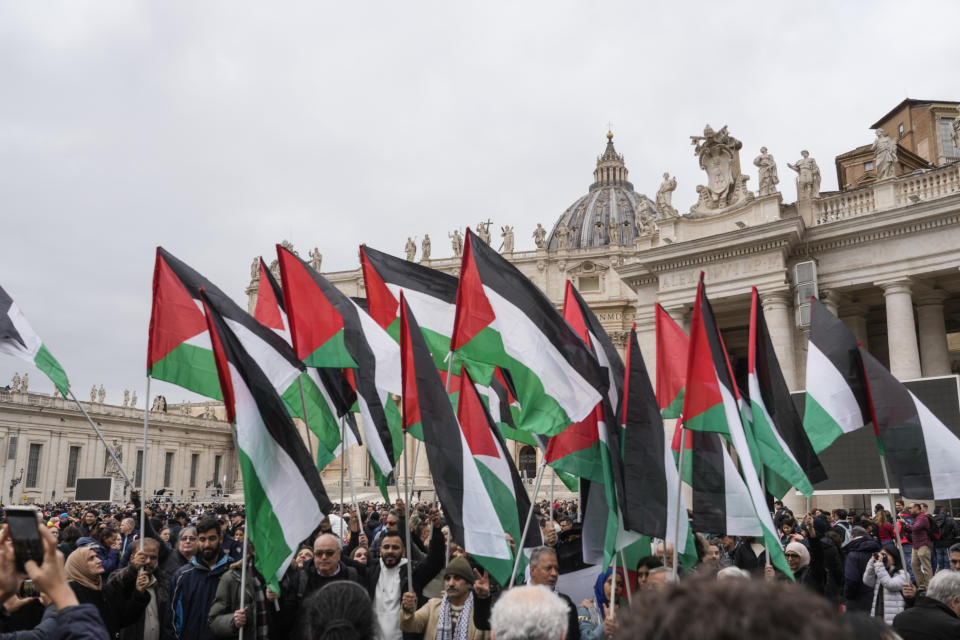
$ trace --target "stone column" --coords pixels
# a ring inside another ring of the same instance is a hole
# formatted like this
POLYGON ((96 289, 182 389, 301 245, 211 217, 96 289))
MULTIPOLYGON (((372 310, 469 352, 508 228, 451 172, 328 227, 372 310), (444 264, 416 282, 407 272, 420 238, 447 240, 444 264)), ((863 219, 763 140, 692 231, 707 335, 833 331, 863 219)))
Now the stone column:
POLYGON ((885 299, 890 371, 899 380, 918 378, 922 375, 914 316, 912 294, 912 281, 906 278, 888 282, 876 283, 882 288, 885 299))
POLYGON ((852 332, 865 349, 869 348, 868 341, 867 320, 866 316, 869 311, 869 307, 861 303, 853 303, 844 306, 840 319, 852 332))
POLYGON ((664 306, 664 309, 678 325, 682 327, 685 332, 689 333, 690 327, 690 323, 692 316, 692 305, 688 304, 680 304, 682 305, 668 306, 664 306))
POLYGON ((770 337, 786 383, 790 390, 798 389, 796 362, 794 348, 794 332, 791 294, 786 290, 760 294, 763 311, 770 337))
POLYGON ((820 302, 834 315, 838 317, 839 311, 839 305, 841 304, 842 300, 841 296, 836 291, 830 290, 821 290, 819 297, 820 302))
POLYGON ((919 342, 923 376, 931 376, 948 375, 952 372, 946 336, 945 322, 943 310, 943 304, 946 294, 938 289, 918 296, 917 305, 917 314, 919 334, 919 342))

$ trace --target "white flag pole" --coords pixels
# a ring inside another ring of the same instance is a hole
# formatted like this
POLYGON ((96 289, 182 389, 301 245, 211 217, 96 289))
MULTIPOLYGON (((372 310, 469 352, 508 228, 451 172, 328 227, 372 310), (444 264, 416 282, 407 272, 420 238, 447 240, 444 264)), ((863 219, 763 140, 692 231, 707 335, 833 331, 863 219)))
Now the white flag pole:
MULTIPOLYGON (((147 458, 149 414, 150 414, 149 408, 145 404, 143 438, 143 447, 141 467, 141 507, 140 530, 140 551, 142 552, 144 548, 147 498, 147 458)), ((146 378, 146 388, 145 403, 148 402, 150 397, 150 392, 151 376, 148 374, 146 378)))
POLYGON ((310 428, 305 403, 305 399, 302 382, 302 377, 298 376, 299 393, 301 401, 301 406, 303 415, 303 419, 306 429, 306 434, 308 451, 310 452, 312 457, 316 458, 316 453, 313 448, 310 428))
POLYGON ((521 536, 520 540, 516 544, 515 560, 508 588, 512 588, 514 586, 517 572, 519 567, 520 559, 523 553, 524 544, 531 522, 536 505, 536 501, 546 465, 545 457, 542 461, 535 480, 533 495, 531 499, 531 504, 521 536))
MULTIPOLYGON (((239 609, 243 610, 244 606, 248 555, 250 529, 249 528, 249 519, 247 522, 248 527, 245 533, 243 545, 241 574, 240 595, 239 609)), ((243 640, 244 631, 244 627, 239 627, 239 640, 243 640)))
MULTIPOLYGON (((682 491, 685 447, 687 435, 687 430, 684 429, 681 421, 680 426, 681 437, 680 440, 680 451, 678 465, 678 486, 676 500, 676 510, 674 540, 673 562, 672 573, 675 581, 678 576, 678 561, 680 538, 680 530, 682 498, 682 491)), ((682 420, 682 415, 678 420, 682 420)))

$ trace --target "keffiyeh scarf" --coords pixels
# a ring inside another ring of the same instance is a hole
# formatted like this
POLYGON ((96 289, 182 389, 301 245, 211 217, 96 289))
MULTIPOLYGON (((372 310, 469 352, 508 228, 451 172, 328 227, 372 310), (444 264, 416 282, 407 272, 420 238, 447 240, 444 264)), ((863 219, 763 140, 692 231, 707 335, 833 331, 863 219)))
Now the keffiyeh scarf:
POLYGON ((436 640, 467 640, 468 629, 472 614, 473 598, 474 597, 472 591, 468 596, 460 613, 457 620, 456 628, 454 630, 451 613, 451 604, 446 593, 444 595, 440 606, 436 640))

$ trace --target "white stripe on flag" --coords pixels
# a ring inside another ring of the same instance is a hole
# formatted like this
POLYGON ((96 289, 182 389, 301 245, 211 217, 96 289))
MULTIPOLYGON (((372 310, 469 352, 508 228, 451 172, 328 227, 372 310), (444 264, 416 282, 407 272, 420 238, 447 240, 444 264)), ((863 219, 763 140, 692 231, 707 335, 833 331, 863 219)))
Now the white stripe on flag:
MULTIPOLYGON (((357 397, 358 404, 361 411, 361 421, 360 425, 367 450, 370 455, 377 464, 382 474, 386 477, 393 470, 393 466, 384 447, 380 434, 372 417, 366 400, 362 394, 358 392, 357 397)), ((377 390, 383 407, 388 400, 387 393, 377 390)))
POLYGON ((670 439, 665 436, 663 449, 664 461, 664 468, 666 472, 667 498, 667 509, 666 540, 672 541, 678 538, 681 542, 681 548, 685 543, 689 526, 689 522, 686 511, 686 505, 680 487, 680 481, 677 467, 673 455, 670 439), (679 520, 680 530, 679 538, 676 537, 678 514, 678 502, 676 497, 679 493, 679 507, 681 516, 679 520))
POLYGON ((421 328, 425 328, 445 336, 452 336, 456 310, 456 306, 425 293, 407 288, 391 283, 386 283, 387 287, 398 301, 402 291, 409 307, 421 328))
POLYGON ((845 433, 851 432, 864 426, 862 414, 858 403, 848 383, 830 360, 810 341, 808 348, 806 383, 806 390, 823 410, 833 418, 845 433))
MULTIPOLYGON (((609 386, 608 396, 614 415, 616 415, 618 409, 619 399, 613 369, 601 344, 597 338, 593 333, 588 331, 591 344, 601 367, 606 368, 609 386)), ((671 461, 671 465, 676 464, 671 461)))
POLYGON ((0 341, 0 352, 26 360, 32 364, 42 344, 38 335, 33 329, 14 301, 8 310, 8 315, 14 327, 24 342, 25 347, 10 340, 0 341))
POLYGON ((493 325, 499 333, 507 353, 530 369, 539 379, 544 389, 544 393, 553 398, 565 412, 571 421, 580 421, 590 414, 601 400, 600 394, 565 359, 551 342, 544 335, 541 328, 535 325, 531 319, 491 288, 484 284, 483 288, 495 315, 493 325))
POLYGON ((772 418, 769 414, 762 397, 758 379, 755 373, 751 373, 748 377, 748 385, 750 396, 753 405, 760 408, 763 417, 777 441, 778 444, 791 461, 799 468, 801 468, 790 448, 782 438, 772 418))
POLYGON ((910 391, 911 398, 916 408, 920 422, 927 454, 934 499, 950 499, 960 497, 960 440, 910 391))
POLYGON ((479 470, 461 429, 457 428, 461 442, 463 476, 462 481, 463 498, 462 507, 465 550, 472 555, 509 560, 511 556, 509 547, 498 516, 480 475, 479 470))
POLYGON ((277 393, 281 397, 300 375, 300 370, 283 357, 271 346, 245 326, 230 318, 224 317, 225 322, 235 335, 245 350, 261 369, 270 381, 277 393))
POLYGON ((375 359, 375 384, 379 391, 384 391, 402 396, 401 366, 401 358, 399 344, 362 309, 351 300, 357 312, 364 338, 372 351, 375 359))
POLYGON ((726 533, 730 535, 740 535, 761 536, 762 532, 749 492, 727 450, 727 445, 722 442, 721 446, 724 468, 724 474, 726 521, 726 533))

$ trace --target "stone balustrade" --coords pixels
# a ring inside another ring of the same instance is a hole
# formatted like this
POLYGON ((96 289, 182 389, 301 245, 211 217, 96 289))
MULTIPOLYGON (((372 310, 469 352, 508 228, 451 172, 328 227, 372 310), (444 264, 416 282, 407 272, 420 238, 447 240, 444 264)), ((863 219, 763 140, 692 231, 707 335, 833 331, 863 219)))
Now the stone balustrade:
POLYGON ((893 208, 946 197, 960 193, 960 162, 948 166, 909 174, 861 188, 825 196, 815 200, 816 213, 815 224, 820 225, 843 220, 893 208))

